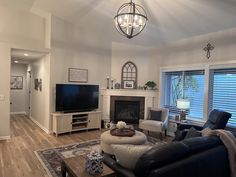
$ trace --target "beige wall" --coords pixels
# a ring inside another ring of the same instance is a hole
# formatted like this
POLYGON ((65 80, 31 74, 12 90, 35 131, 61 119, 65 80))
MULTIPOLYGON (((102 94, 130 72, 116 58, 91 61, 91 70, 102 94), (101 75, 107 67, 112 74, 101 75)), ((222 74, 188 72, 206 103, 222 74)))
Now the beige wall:
MULTIPOLYGON (((56 17, 52 17, 52 26, 51 57, 52 61, 51 68, 51 90, 52 94, 51 103, 51 111, 54 112, 55 110, 55 84, 60 83, 68 83, 68 68, 75 68, 88 69, 88 84, 96 84, 100 85, 100 88, 105 87, 106 81, 106 76, 110 75, 111 57, 111 50, 107 49, 111 46, 105 39, 93 37, 86 31, 81 32, 81 29, 79 27, 56 17)), ((76 84, 75 82, 71 84, 76 84)))
POLYGON ((0 42, 8 43, 11 44, 11 47, 30 48, 44 48, 45 42, 44 44, 45 38, 45 21, 44 19, 29 12, 1 7, 0 8, 0 42))
POLYGON ((10 72, 11 54, 10 52, 11 48, 32 49, 45 49, 45 22, 44 18, 42 18, 29 12, 14 9, 10 9, 5 7, 0 7, 0 43, 4 43, 0 45, 0 58, 1 62, 0 69, 4 74, 0 77, 0 95, 4 95, 4 100, 0 101, 1 122, 0 129, 0 137, 10 136, 9 124, 10 122, 10 72))
POLYGON ((49 133, 49 127, 50 115, 49 106, 50 94, 49 90, 50 70, 50 57, 48 56, 43 57, 43 58, 36 61, 31 64, 30 64, 32 76, 31 74, 31 113, 30 118, 44 130, 49 133), (35 89, 34 79, 42 79, 42 91, 36 90, 35 89))
POLYGON ((138 86, 144 86, 144 85, 148 80, 152 80, 157 81, 157 68, 153 67, 153 63, 153 59, 149 57, 149 55, 150 49, 146 47, 135 45, 130 45, 121 43, 117 43, 113 42, 112 44, 111 75, 116 81, 116 82, 121 83, 121 71, 122 67, 127 61, 131 61, 135 63, 137 67, 138 71, 138 86))
MULTIPOLYGON (((151 58, 157 61, 156 67, 160 69, 161 67, 168 68, 168 67, 173 68, 177 68, 187 66, 197 66, 201 65, 206 66, 212 64, 236 63, 236 57, 235 53, 236 45, 236 28, 227 30, 200 36, 183 40, 167 45, 161 47, 157 47, 153 48, 151 54, 151 58), (211 53, 211 58, 209 59, 206 58, 206 53, 203 49, 207 44, 209 41, 215 48, 211 53)), ((160 78, 159 76, 160 72, 158 70, 158 79, 160 78)))
POLYGON ((1 73, 0 80, 0 113, 1 111, 0 118, 1 123, 0 126, 0 139, 5 138, 6 138, 11 135, 10 134, 9 120, 10 116, 10 47, 9 45, 0 43, 0 70, 2 74, 1 73))
POLYGON ((26 113, 26 94, 28 95, 26 91, 27 91, 27 71, 27 65, 23 64, 16 64, 12 63, 11 66, 11 76, 22 76, 23 78, 23 89, 11 89, 10 94, 10 102, 12 103, 11 105, 10 112, 13 113, 26 113))

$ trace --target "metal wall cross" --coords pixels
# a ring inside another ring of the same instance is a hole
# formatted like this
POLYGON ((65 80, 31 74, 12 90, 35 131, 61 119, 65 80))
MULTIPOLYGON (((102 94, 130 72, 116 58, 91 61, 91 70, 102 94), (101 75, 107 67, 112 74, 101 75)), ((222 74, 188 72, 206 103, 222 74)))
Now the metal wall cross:
POLYGON ((206 56, 208 60, 211 56, 210 53, 210 51, 214 49, 214 48, 209 42, 206 47, 205 46, 203 50, 207 52, 206 56))

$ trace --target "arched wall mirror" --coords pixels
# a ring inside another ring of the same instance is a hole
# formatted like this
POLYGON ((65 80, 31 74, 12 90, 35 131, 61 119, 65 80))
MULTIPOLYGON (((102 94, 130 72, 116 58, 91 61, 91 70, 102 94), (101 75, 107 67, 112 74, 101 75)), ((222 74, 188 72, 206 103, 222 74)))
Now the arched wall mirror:
POLYGON ((121 82, 122 88, 131 88, 136 89, 137 87, 137 77, 138 73, 136 65, 133 62, 129 61, 125 63, 122 68, 121 75, 121 82))

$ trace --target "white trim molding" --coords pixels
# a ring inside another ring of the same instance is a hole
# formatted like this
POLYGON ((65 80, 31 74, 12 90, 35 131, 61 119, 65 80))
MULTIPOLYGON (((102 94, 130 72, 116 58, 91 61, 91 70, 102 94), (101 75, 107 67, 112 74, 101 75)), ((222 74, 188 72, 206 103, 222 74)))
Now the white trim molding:
POLYGON ((10 112, 11 115, 19 114, 23 114, 26 115, 26 112, 10 112))
POLYGON ((30 119, 41 129, 48 134, 52 133, 51 132, 37 121, 32 117, 30 115, 30 119))
POLYGON ((10 139, 10 136, 0 136, 0 142, 2 140, 6 140, 10 139))

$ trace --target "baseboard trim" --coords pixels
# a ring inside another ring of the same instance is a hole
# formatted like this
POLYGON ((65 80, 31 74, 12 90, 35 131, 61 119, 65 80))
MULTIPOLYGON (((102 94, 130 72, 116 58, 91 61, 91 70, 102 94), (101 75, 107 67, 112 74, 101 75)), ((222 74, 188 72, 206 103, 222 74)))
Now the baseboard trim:
POLYGON ((10 112, 11 115, 18 114, 22 114, 26 115, 26 112, 10 112))
POLYGON ((50 134, 50 131, 42 125, 32 117, 30 115, 30 119, 41 129, 48 134, 50 134))
POLYGON ((6 140, 10 139, 10 136, 0 136, 0 142, 2 140, 6 140))

